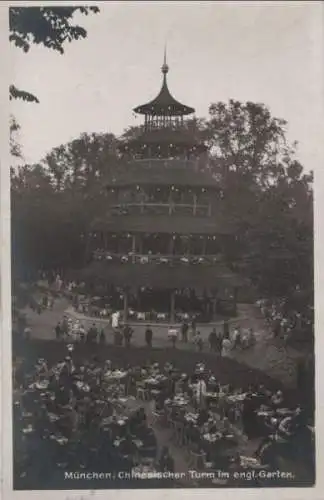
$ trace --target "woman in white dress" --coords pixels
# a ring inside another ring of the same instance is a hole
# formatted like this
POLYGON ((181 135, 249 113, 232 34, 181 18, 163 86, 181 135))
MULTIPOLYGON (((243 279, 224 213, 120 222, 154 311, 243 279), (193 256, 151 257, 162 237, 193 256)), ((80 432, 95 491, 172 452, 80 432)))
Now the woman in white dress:
POLYGON ((222 346, 221 355, 223 357, 229 357, 232 349, 232 343, 230 339, 225 337, 222 342, 222 346))

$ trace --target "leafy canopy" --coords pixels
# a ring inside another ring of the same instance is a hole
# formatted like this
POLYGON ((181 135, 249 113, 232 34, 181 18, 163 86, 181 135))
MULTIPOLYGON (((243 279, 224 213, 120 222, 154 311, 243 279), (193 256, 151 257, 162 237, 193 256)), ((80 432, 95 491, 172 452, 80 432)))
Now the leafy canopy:
MULTIPOLYGON (((87 16, 90 12, 95 13, 99 12, 99 7, 11 7, 9 10, 9 28, 10 32, 9 39, 14 45, 27 53, 33 44, 40 45, 58 52, 64 54, 64 43, 86 38, 87 32, 83 27, 73 23, 74 14, 77 12, 87 16)), ((14 85, 10 85, 10 99, 21 99, 28 102, 38 102, 37 97, 28 92, 17 89, 14 85)))

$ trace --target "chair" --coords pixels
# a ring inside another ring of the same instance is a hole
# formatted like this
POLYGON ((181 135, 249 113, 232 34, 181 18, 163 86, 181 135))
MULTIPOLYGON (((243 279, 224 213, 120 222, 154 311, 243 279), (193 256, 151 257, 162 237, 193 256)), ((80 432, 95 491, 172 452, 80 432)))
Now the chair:
POLYGON ((164 424, 165 420, 165 415, 164 413, 160 413, 155 411, 152 411, 152 424, 154 425, 161 426, 164 424))
POLYGON ((172 421, 173 423, 172 416, 172 409, 168 407, 166 409, 166 420, 168 425, 172 426, 172 421))
POLYGON ((174 421, 173 426, 175 438, 178 445, 182 446, 184 443, 184 427, 183 423, 176 421, 174 421))
POLYGON ((148 391, 143 387, 137 387, 136 390, 136 399, 142 400, 143 401, 147 401, 149 398, 148 391))
POLYGON ((150 392, 150 396, 154 399, 156 399, 158 395, 159 395, 161 391, 156 389, 152 389, 150 392))
POLYGON ((206 457, 206 453, 204 452, 196 452, 192 450, 190 450, 190 455, 189 466, 193 467, 194 470, 200 470, 205 469, 206 457))

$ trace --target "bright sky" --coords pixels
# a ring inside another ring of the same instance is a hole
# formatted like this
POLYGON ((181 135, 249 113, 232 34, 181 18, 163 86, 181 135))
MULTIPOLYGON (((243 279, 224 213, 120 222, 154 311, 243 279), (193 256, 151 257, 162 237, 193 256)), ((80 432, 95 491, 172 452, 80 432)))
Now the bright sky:
POLYGON ((322 79, 321 10, 321 2, 225 2, 116 2, 102 3, 100 14, 80 17, 80 22, 88 31, 87 39, 67 44, 64 56, 35 45, 27 55, 17 48, 11 47, 15 85, 39 96, 40 104, 29 104, 17 101, 10 107, 22 127, 21 139, 26 162, 39 161, 50 149, 77 137, 83 132, 112 132, 119 135, 128 125, 141 124, 141 117, 134 118, 132 108, 155 97, 160 88, 164 46, 167 40, 169 72, 169 87, 175 98, 196 109, 196 116, 207 116, 210 102, 234 100, 262 102, 269 107, 273 115, 288 120, 288 138, 299 142, 299 157, 307 169, 315 169, 319 161, 319 146, 322 141, 320 109, 322 104, 322 79))

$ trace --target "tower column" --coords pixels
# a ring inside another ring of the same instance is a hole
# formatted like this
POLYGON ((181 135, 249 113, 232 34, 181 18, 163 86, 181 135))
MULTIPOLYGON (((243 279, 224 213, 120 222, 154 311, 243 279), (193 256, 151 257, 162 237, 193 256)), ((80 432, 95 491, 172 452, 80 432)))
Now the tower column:
POLYGON ((169 248, 169 254, 172 255, 173 255, 174 251, 174 235, 170 235, 169 248))
POLYGON ((206 255, 207 241, 207 237, 205 236, 203 237, 202 246, 202 254, 203 256, 206 255))
POLYGON ((135 262, 135 258, 136 244, 136 236, 134 233, 132 236, 132 260, 133 264, 135 262))
POLYGON ((238 292, 238 288, 236 287, 234 287, 233 292, 233 313, 236 314, 237 312, 237 304, 238 292))
POLYGON ((123 299, 124 297, 123 312, 124 322, 126 323, 128 319, 128 293, 127 289, 125 289, 123 299))
POLYGON ((108 248, 108 236, 106 231, 104 231, 103 234, 104 249, 107 251, 108 250, 107 246, 108 248))
POLYGON ((193 196, 193 213, 194 217, 196 215, 197 207, 197 195, 194 191, 193 196))
POLYGON ((212 299, 212 319, 214 320, 216 319, 217 311, 217 300, 216 296, 213 296, 212 299))
POLYGON ((175 290, 171 290, 170 301, 170 322, 173 323, 175 319, 175 290))

